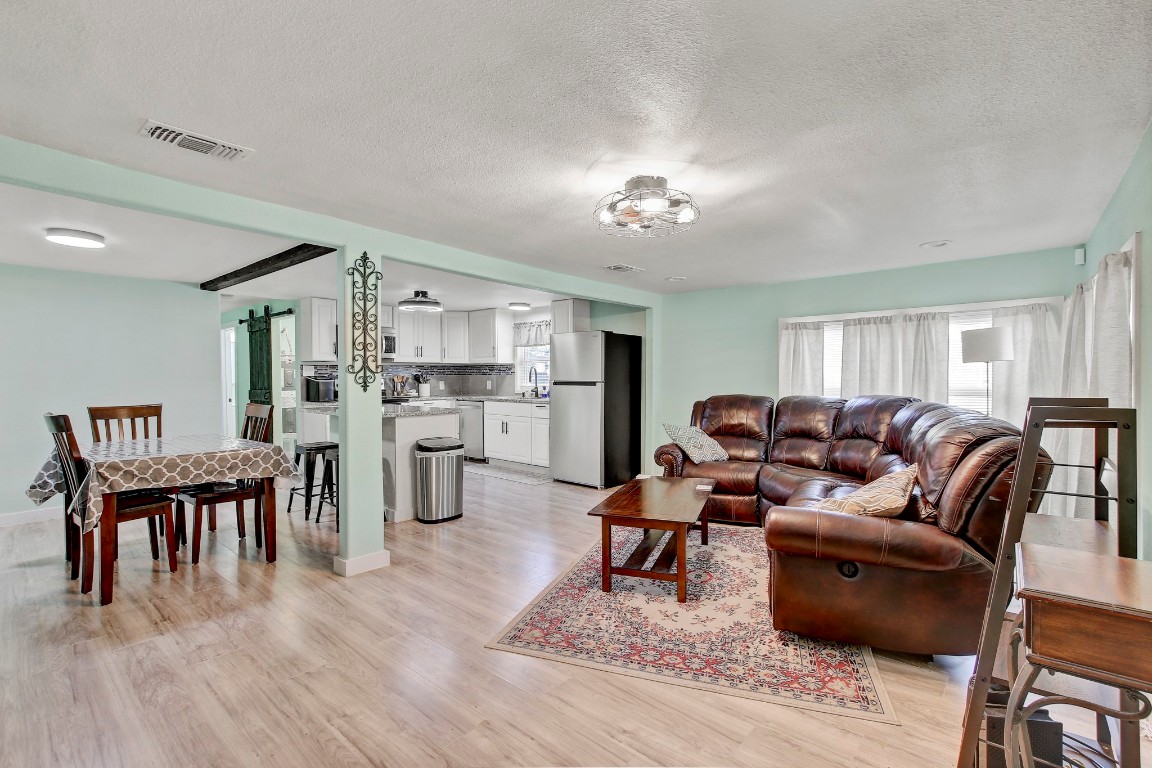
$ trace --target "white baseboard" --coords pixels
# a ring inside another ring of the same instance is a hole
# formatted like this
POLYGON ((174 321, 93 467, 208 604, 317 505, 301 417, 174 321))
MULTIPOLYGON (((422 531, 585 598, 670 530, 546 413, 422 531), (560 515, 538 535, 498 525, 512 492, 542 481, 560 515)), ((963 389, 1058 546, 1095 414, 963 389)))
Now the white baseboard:
POLYGON ((63 505, 58 506, 42 507, 31 510, 4 514, 0 514, 0 527, 5 527, 23 524, 63 518, 63 505))
POLYGON ((333 559, 333 569, 340 576, 349 577, 390 565, 390 553, 387 549, 381 551, 349 559, 344 559, 338 556, 333 559))

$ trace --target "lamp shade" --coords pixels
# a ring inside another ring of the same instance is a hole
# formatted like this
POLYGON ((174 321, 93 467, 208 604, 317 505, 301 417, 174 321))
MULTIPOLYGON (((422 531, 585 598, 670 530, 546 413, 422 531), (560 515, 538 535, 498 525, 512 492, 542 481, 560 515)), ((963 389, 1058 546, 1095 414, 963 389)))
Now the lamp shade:
POLYGON ((1010 329, 1005 327, 992 327, 987 328, 962 331, 961 335, 962 347, 962 358, 964 363, 1007 361, 1014 359, 1013 341, 1010 329))

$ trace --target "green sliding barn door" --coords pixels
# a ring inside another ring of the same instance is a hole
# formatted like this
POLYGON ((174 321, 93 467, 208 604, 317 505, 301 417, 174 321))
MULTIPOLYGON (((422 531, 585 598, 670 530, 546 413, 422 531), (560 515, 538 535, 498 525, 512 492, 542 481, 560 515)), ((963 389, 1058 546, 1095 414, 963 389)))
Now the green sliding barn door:
POLYGON ((272 404, 271 337, 270 333, 271 323, 270 307, 266 305, 262 316, 257 316, 253 310, 249 310, 249 317, 246 323, 248 331, 249 349, 249 402, 261 404, 272 404))

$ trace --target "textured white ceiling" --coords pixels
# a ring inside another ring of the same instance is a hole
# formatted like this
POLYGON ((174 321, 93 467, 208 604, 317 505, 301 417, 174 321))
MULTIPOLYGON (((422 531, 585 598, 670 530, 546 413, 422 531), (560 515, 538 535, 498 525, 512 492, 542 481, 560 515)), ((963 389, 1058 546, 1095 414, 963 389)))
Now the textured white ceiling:
MULTIPOLYGON (((383 303, 392 304, 409 297, 417 290, 426 290, 432 298, 440 300, 446 310, 472 310, 506 306, 512 302, 525 302, 534 307, 550 307, 552 301, 566 296, 521 288, 400 262, 380 260, 377 265, 382 277, 379 286, 380 298, 383 303)), ((296 299, 311 296, 333 298, 337 295, 341 276, 333 253, 290 268, 234 286, 224 292, 234 296, 233 304, 246 305, 245 297, 284 299, 296 299)))
POLYGON ((135 0, 7 0, 0 32, 0 133, 131 168, 332 215, 503 258, 654 290, 678 290, 841 273, 1073 244, 1085 240, 1131 158, 1152 113, 1152 4, 1146 0, 947 0, 820 0, 697 0, 691 3, 537 2, 482 3, 348 0, 344 2, 142 3, 135 0), (661 174, 696 197, 703 214, 693 231, 665 240, 616 239, 598 232, 590 217, 596 200, 637 171, 661 174), (152 142, 136 134, 148 117, 256 149, 252 159, 230 164, 152 142), (648 268, 640 275, 614 275, 599 268, 619 260, 648 268), (949 248, 926 252, 918 242, 953 239, 949 248), (672 273, 690 277, 684 284, 663 282, 672 273))
POLYGON ((0 183, 0 263, 197 284, 298 245, 297 241, 199 223, 0 183), (55 244, 44 239, 44 230, 51 227, 77 229, 105 235, 105 249, 84 249, 55 244))

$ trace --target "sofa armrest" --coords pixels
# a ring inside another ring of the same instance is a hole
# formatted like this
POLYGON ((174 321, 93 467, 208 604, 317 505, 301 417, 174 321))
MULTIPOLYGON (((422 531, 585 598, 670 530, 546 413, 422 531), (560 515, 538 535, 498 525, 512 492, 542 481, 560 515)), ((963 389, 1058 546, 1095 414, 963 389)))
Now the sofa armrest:
POLYGON ((923 571, 950 570, 980 558, 959 538, 944 532, 933 524, 797 507, 775 506, 768 510, 765 523, 766 542, 769 550, 827 560, 842 560, 923 571))
POLYGON ((657 464, 663 467, 665 477, 682 477, 684 462, 686 457, 682 449, 676 443, 668 443, 657 448, 654 454, 654 458, 657 464))

